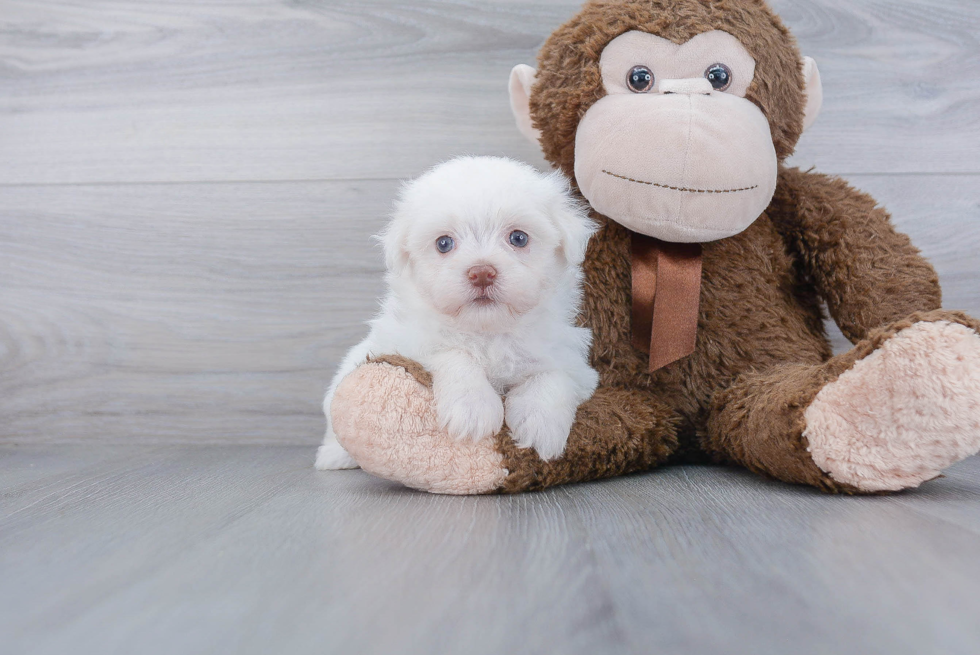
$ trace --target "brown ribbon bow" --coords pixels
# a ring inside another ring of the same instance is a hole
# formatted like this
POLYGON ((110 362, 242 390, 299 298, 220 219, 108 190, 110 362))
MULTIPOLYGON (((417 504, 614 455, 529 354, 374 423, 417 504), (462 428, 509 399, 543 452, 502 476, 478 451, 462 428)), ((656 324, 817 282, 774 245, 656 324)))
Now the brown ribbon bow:
POLYGON ((694 352, 696 339, 702 266, 702 248, 700 244, 669 243, 633 232, 632 240, 632 344, 638 349, 650 355, 649 369, 651 373, 694 352))

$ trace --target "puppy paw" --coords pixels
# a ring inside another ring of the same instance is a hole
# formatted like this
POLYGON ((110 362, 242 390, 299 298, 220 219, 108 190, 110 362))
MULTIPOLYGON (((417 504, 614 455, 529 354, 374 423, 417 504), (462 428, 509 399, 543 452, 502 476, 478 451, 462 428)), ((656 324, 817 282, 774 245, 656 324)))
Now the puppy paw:
POLYGON ((504 421, 504 408, 501 398, 486 380, 477 380, 470 384, 440 385, 437 381, 434 387, 436 411, 440 426, 448 432, 451 437, 459 440, 468 439, 476 441, 492 437, 500 431, 504 421))
POLYGON ((531 393, 518 390, 507 397, 506 404, 506 422, 510 429, 512 437, 517 445, 524 448, 533 448, 543 460, 554 460, 564 453, 577 410, 574 405, 558 403, 548 403, 531 393))
POLYGON ((330 470, 351 469, 358 468, 358 465, 345 449, 337 442, 335 438, 331 439, 328 437, 323 444, 318 449, 315 464, 316 470, 330 470))

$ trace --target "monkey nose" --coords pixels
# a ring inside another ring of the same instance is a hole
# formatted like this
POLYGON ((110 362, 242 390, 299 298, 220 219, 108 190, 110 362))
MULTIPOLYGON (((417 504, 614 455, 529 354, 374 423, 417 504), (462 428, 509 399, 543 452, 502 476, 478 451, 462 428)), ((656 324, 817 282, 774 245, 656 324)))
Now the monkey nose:
POLYGON ((492 285, 497 275, 497 271, 493 266, 487 265, 472 266, 468 271, 467 276, 472 285, 480 289, 484 289, 492 285))
POLYGON ((700 95, 706 95, 711 93, 713 88, 710 82, 706 78, 702 77, 700 78, 678 79, 664 79, 659 82, 659 87, 660 93, 665 94, 700 95))

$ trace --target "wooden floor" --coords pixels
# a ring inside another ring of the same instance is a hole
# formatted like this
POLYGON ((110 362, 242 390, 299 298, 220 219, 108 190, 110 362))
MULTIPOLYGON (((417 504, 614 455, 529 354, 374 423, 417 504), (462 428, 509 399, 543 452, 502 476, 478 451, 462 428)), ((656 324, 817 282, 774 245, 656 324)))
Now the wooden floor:
POLYGON ((764 481, 739 470, 686 467, 514 497, 446 498, 407 491, 357 471, 318 474, 309 466, 310 449, 302 446, 82 446, 0 447, 0 627, 5 653, 402 653, 406 654, 593 653, 857 653, 975 655, 980 647, 977 595, 980 572, 980 458, 968 459, 922 490, 888 497, 846 498, 764 481))
MULTIPOLYGON (((547 34, 577 10, 578 0, 359 0, 155 2, 132 0, 0 0, 0 653, 484 653, 980 653, 980 459, 969 460, 920 490, 884 498, 831 498, 724 469, 682 468, 512 498, 440 498, 405 491, 356 471, 318 475, 310 466, 323 426, 319 403, 338 357, 363 334, 381 288, 381 257, 370 236, 382 226, 400 180, 456 154, 498 154, 546 165, 517 132, 507 106, 506 79, 513 64, 530 63, 547 34)), ((775 6, 822 71, 826 108, 790 163, 843 176, 878 197, 941 272, 946 306, 980 313, 980 4, 975 0, 774 0, 775 6)))

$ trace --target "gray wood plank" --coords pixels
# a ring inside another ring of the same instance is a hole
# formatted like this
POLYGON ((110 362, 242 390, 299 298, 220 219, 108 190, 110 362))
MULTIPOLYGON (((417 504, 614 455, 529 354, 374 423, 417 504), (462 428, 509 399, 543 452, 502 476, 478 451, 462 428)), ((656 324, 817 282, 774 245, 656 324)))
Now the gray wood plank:
MULTIPOLYGON (((7 447, 0 450, 0 521, 20 512, 28 513, 55 489, 60 493, 69 486, 83 486, 106 470, 118 466, 121 460, 132 458, 132 450, 126 447, 105 446, 101 448, 86 448, 67 451, 57 447, 48 449, 7 447)), ((142 452, 152 451, 152 447, 142 446, 142 452)))
POLYGON ((825 172, 838 173, 980 172, 978 154, 980 122, 973 107, 980 96, 980 80, 962 81, 962 68, 973 68, 980 60, 980 5, 972 0, 945 2, 938 0, 771 0, 796 37, 803 52, 817 60, 823 78, 824 108, 817 122, 801 140, 792 162, 805 168, 814 165, 825 172))
POLYGON ((450 498, 411 493, 357 471, 322 475, 311 469, 312 448, 191 447, 156 450, 151 457, 137 448, 130 459, 106 468, 79 494, 72 483, 61 493, 48 490, 45 503, 0 522, 0 634, 7 635, 5 652, 55 653, 70 643, 75 652, 348 652, 448 652, 467 644, 466 652, 548 652, 552 636, 563 635, 576 652, 601 652, 618 644, 616 623, 602 609, 609 599, 593 592, 601 582, 590 562, 589 546, 567 529, 556 497, 539 496, 535 499, 450 498))
POLYGON ((514 497, 448 498, 410 492, 359 471, 319 473, 310 468, 311 447, 199 446, 136 447, 24 446, 0 448, 0 460, 13 449, 55 474, 90 450, 114 455, 101 467, 84 467, 85 486, 72 479, 45 489, 31 510, 0 518, 0 642, 5 653, 205 653, 464 652, 471 653, 795 653, 860 652, 973 654, 980 646, 976 589, 980 579, 980 515, 947 520, 911 505, 954 495, 975 498, 980 492, 980 457, 959 464, 947 478, 892 498, 842 498, 770 482, 736 470, 690 466, 514 497))
MULTIPOLYGON (((370 236, 383 226, 397 183, 395 181, 184 185, 113 185, 0 188, 0 261, 5 262, 0 301, 0 442, 95 440, 105 442, 316 443, 322 428, 320 398, 338 360, 362 335, 382 290, 380 253, 370 236)), ((973 176, 855 177, 854 183, 874 193, 936 264, 945 285, 947 305, 980 314, 974 253, 980 250, 980 178, 973 176)))
MULTIPOLYGON (((594 546, 599 567, 607 573, 623 623, 631 626, 631 645, 646 652, 807 653, 850 652, 901 653, 975 653, 980 633, 975 617, 980 605, 968 582, 980 576, 976 532, 921 513, 911 513, 888 498, 822 497, 819 492, 758 480, 747 472, 688 467, 670 469, 593 488, 579 500, 590 509, 589 533, 604 535, 594 546)), ((961 466, 975 470, 979 461, 975 457, 961 466)))
POLYGON ((384 223, 396 183, 386 181, 361 183, 50 188, 40 196, 35 188, 0 190, 0 261, 6 262, 0 297, 0 348, 3 374, 0 378, 0 432, 5 441, 74 438, 101 434, 109 440, 166 440, 315 442, 323 427, 318 406, 335 362, 363 333, 381 292, 381 253, 370 237, 384 223))
POLYGON ((430 2, 248 2, 213 3, 6 2, 7 41, 0 69, 0 139, 7 155, 0 167, 0 183, 55 183, 59 182, 342 179, 404 176, 453 154, 536 153, 515 130, 505 94, 510 67, 531 58, 545 33, 573 12, 575 4, 430 2))
POLYGON ((980 534, 980 476, 980 457, 976 457, 969 461, 951 468, 944 472, 943 484, 926 485, 914 494, 902 494, 891 497, 889 501, 916 511, 954 524, 964 529, 980 534))
MULTIPOLYGON (((578 0, 557 2, 381 1, 287 3, 278 1, 205 3, 71 2, 4 0, 0 8, 4 29, 0 49, 0 138, 5 155, 0 165, 0 184, 49 183, 332 179, 404 177, 453 154, 509 154, 540 163, 536 149, 522 141, 509 114, 505 85, 512 65, 532 62, 543 39, 578 8, 578 0)), ((811 133, 804 137, 796 162, 834 172, 980 172, 980 127, 974 108, 980 100, 980 79, 968 73, 980 60, 980 6, 972 0, 896 0, 856 3, 849 0, 781 0, 775 3, 807 52, 820 59, 826 91, 826 111, 811 133)))

